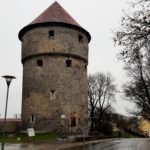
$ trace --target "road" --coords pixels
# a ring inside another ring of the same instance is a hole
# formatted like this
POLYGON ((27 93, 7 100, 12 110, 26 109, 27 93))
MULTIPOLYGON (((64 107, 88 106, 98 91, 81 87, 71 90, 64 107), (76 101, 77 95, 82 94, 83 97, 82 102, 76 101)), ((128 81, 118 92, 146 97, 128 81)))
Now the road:
MULTIPOLYGON (((135 139, 123 139, 117 140, 119 139, 108 140, 100 141, 99 143, 95 144, 87 144, 87 142, 83 143, 79 143, 81 144, 79 145, 84 144, 83 146, 77 146, 73 148, 64 148, 60 150, 150 150, 150 139, 142 138, 143 139, 137 138, 133 138, 135 139)), ((57 147, 55 144, 53 145, 48 142, 44 142, 46 143, 27 144, 6 144, 5 146, 5 150, 58 150, 58 147, 62 147, 66 146, 62 144, 62 146, 61 145, 60 143, 57 147)), ((78 143, 74 144, 77 145, 78 143)))
POLYGON ((115 140, 105 141, 101 143, 101 142, 98 144, 94 144, 86 145, 79 147, 72 148, 66 149, 62 149, 65 150, 150 150, 150 139, 143 139, 145 138, 141 139, 137 138, 138 139, 134 138, 136 139, 125 139, 115 140))

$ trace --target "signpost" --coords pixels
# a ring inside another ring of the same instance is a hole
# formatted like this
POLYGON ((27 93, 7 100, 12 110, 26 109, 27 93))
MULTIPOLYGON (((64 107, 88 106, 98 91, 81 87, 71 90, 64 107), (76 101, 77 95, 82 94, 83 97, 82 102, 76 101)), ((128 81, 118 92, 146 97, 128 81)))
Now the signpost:
POLYGON ((28 128, 27 130, 29 138, 30 137, 34 137, 35 135, 34 129, 32 128, 28 128))
POLYGON ((61 116, 61 119, 65 119, 66 117, 63 113, 61 116))

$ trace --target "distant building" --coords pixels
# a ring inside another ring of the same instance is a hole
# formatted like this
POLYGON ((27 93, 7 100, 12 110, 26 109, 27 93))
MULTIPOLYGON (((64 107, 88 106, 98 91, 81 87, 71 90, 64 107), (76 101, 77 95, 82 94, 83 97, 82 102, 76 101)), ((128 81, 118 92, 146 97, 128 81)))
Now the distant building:
POLYGON ((88 51, 88 44, 91 39, 89 32, 84 29, 61 7, 59 3, 55 2, 32 22, 28 25, 23 28, 19 33, 19 38, 22 43, 22 53, 23 75, 23 86, 22 109, 22 129, 26 130, 28 128, 33 126, 35 130, 42 131, 57 131, 63 126, 74 128, 81 128, 85 131, 88 131, 88 96, 87 89, 88 85, 87 80, 88 51))
POLYGON ((8 133, 15 133, 20 130, 21 124, 21 119, 15 118, 7 118, 6 121, 5 126, 3 126, 4 124, 4 119, 2 118, 0 118, 0 133, 2 133, 2 128, 4 128, 5 132, 8 133))

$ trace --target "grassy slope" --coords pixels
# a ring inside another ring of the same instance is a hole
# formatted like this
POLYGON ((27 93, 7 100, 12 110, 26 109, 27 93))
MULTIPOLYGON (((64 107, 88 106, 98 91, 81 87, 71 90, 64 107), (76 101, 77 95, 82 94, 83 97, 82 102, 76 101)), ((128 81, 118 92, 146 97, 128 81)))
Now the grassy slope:
MULTIPOLYGON (((28 135, 26 134, 17 134, 13 136, 7 135, 5 137, 5 142, 8 143, 23 143, 28 142, 39 141, 52 140, 56 140, 58 136, 59 135, 57 135, 53 133, 47 133, 43 134, 36 134, 36 136, 34 137, 28 137, 28 135)), ((2 136, 0 136, 0 143, 2 140, 2 136)))
MULTIPOLYGON (((28 137, 28 135, 24 133, 25 134, 21 134, 22 133, 18 134, 9 136, 11 135, 8 136, 7 134, 5 137, 5 143, 19 143, 34 142, 45 141, 49 140, 53 141, 57 139, 58 135, 53 133, 38 134, 37 133, 35 137, 28 137)), ((121 133, 121 138, 140 138, 137 136, 135 136, 131 134, 127 133, 123 131, 121 133)), ((112 136, 115 138, 118 138, 118 132, 114 132, 112 136)), ((2 140, 2 135, 0 135, 0 143, 2 140)))

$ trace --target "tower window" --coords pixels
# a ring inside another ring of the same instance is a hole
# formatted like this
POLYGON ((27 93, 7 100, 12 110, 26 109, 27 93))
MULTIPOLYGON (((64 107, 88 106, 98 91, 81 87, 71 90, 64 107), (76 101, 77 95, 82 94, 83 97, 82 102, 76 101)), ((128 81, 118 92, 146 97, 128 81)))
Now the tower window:
POLYGON ((30 97, 30 93, 28 91, 27 96, 28 100, 30 97))
POLYGON ((53 100, 54 100, 56 96, 55 92, 56 94, 55 90, 51 90, 50 93, 50 99, 53 100))
POLYGON ((49 36, 50 40, 52 38, 54 38, 54 32, 55 31, 51 30, 49 32, 49 36))
POLYGON ((66 59, 66 65, 67 67, 71 67, 72 65, 72 60, 68 59, 67 61, 66 59))
POLYGON ((43 66, 43 61, 41 60, 37 60, 37 65, 39 66, 43 66))
POLYGON ((55 90, 51 90, 51 93, 54 94, 55 92, 55 90))
POLYGON ((34 123, 35 121, 35 116, 33 115, 31 115, 30 120, 31 123, 34 123))
POLYGON ((80 35, 78 37, 79 42, 83 42, 83 37, 84 36, 80 35))

